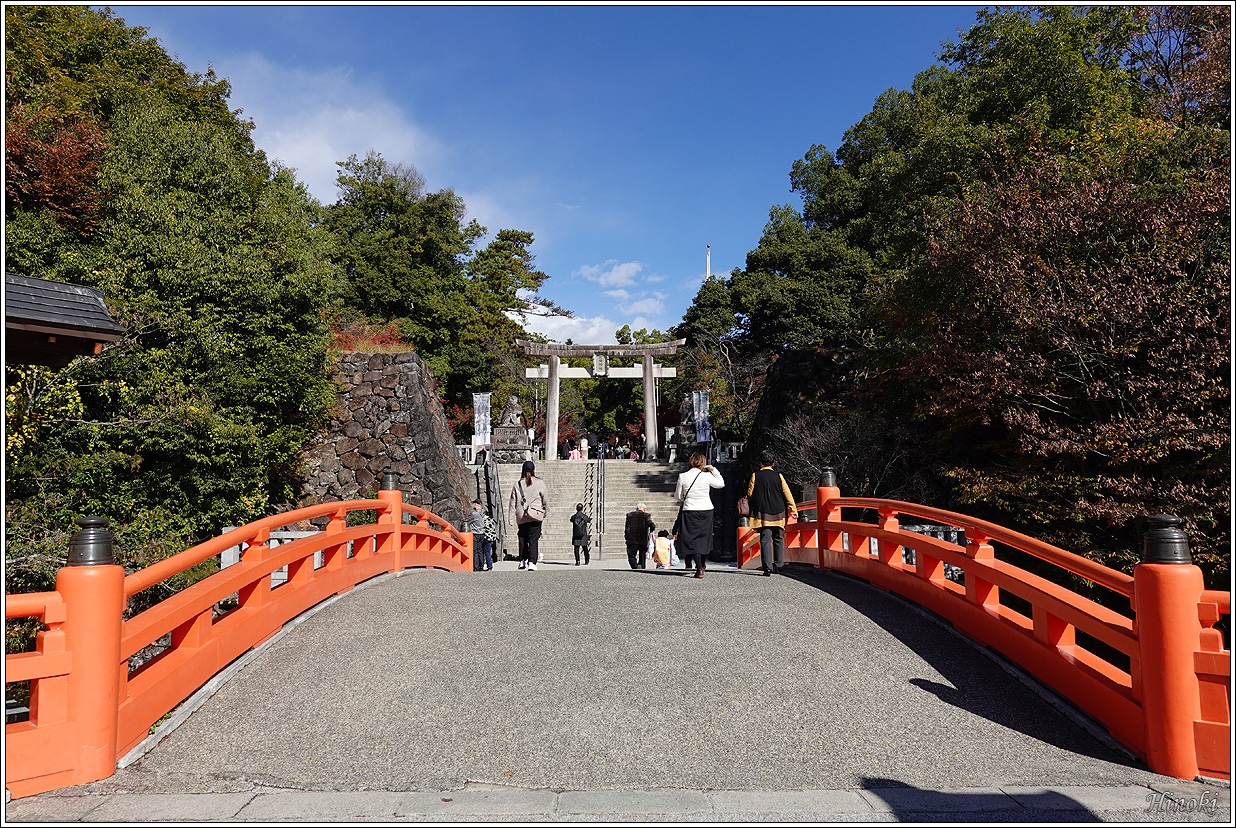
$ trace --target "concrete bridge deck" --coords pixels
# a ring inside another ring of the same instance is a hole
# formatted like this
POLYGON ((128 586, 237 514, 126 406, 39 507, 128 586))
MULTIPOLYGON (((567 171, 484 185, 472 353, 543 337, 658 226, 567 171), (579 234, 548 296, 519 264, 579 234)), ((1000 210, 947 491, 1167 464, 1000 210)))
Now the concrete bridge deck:
POLYGON ((491 573, 408 572, 370 582, 298 619, 213 688, 209 698, 146 755, 102 782, 9 802, 5 821, 518 820, 577 821, 1229 821, 1230 789, 1161 777, 1095 736, 996 661, 920 611, 859 581, 803 569, 774 579, 717 564, 699 581, 677 571, 631 571, 617 559, 586 568, 552 561, 531 574, 505 561, 491 573))

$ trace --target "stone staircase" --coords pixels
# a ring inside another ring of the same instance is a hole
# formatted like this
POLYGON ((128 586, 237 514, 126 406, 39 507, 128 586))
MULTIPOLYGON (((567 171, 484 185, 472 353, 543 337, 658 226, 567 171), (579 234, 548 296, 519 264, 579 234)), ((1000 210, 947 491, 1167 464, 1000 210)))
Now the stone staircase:
MULTIPOLYGON (((626 514, 644 501, 658 529, 672 527, 680 504, 672 498, 678 475, 688 467, 684 464, 627 460, 605 460, 604 536, 597 535, 602 518, 587 507, 590 499, 584 493, 589 466, 597 466, 597 461, 572 461, 538 462, 536 472, 549 488, 549 515, 542 528, 540 556, 548 560, 574 560, 570 519, 577 503, 583 502, 592 519, 592 557, 596 558, 599 550, 603 558, 625 557, 624 527, 626 514)), ((508 503, 511 489, 520 477, 520 464, 500 464, 499 471, 504 504, 508 503)), ((512 529, 506 543, 506 551, 512 555, 517 555, 517 542, 512 529)))

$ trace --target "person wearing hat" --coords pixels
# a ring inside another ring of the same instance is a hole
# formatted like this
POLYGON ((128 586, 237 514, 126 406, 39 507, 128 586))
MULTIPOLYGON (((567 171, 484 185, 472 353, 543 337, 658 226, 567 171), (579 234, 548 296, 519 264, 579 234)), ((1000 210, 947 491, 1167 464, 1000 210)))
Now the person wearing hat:
POLYGON ((512 489, 508 513, 514 516, 517 526, 519 561, 519 569, 536 570, 539 559, 539 540, 541 533, 542 523, 547 517, 548 508, 547 487, 543 480, 535 476, 535 464, 529 459, 523 463, 521 476, 512 489))
POLYGON ((485 524, 489 517, 478 500, 472 500, 472 510, 466 518, 467 529, 474 536, 474 571, 492 571, 492 554, 493 542, 484 535, 485 524))
POLYGON ((751 476, 747 489, 750 508, 750 527, 760 530, 761 567, 765 576, 781 571, 783 564, 783 538, 788 516, 796 520, 798 514, 794 498, 783 476, 773 469, 774 456, 766 450, 761 456, 761 468, 751 476))

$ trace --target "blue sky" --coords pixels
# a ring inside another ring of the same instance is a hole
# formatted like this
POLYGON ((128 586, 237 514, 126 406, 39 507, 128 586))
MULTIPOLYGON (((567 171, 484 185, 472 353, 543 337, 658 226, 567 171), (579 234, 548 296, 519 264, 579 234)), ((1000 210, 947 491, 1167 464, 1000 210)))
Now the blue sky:
POLYGON ((845 5, 733 6, 716 5, 504 6, 384 5, 124 5, 111 8, 131 26, 142 26, 193 72, 212 68, 233 85, 231 104, 256 122, 255 141, 271 157, 290 165, 319 201, 334 202, 336 162, 374 149, 389 160, 416 166, 432 190, 452 188, 491 234, 504 227, 533 231, 537 266, 550 275, 541 293, 577 314, 570 320, 529 319, 527 326, 561 342, 610 343, 619 327, 666 329, 679 322, 706 274, 706 247, 711 244, 711 271, 723 275, 743 265, 776 204, 800 204, 789 188, 789 169, 815 142, 835 150, 846 130, 869 112, 878 94, 891 87, 908 88, 916 74, 932 65, 941 43, 973 24, 978 5, 845 5))

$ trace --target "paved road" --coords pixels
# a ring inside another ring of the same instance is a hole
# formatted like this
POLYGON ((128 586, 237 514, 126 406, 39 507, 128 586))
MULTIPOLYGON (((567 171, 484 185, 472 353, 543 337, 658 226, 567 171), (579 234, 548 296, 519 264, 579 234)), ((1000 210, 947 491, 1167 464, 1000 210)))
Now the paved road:
POLYGON ((372 582, 298 620, 231 675, 149 753, 103 782, 8 803, 5 821, 278 820, 798 820, 893 821, 1227 821, 1230 789, 1182 782, 1153 774, 1083 728, 987 655, 901 601, 846 577, 804 570, 774 579, 717 566, 702 580, 679 572, 629 571, 623 563, 586 567, 550 563, 531 574, 506 563, 493 573, 410 572, 372 582))

